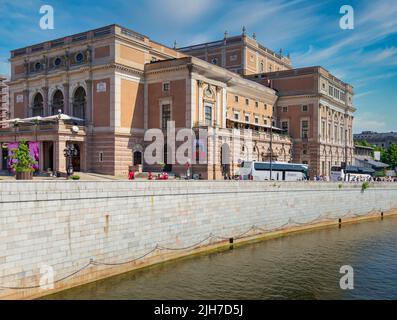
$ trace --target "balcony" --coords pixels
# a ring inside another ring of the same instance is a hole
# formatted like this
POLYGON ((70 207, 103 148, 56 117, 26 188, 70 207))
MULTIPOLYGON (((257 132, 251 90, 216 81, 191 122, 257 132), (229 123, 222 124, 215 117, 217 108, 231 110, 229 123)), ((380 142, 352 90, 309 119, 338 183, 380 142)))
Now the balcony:
POLYGON ((28 135, 55 134, 61 133, 62 134, 67 134, 71 133, 75 134, 84 135, 86 130, 84 121, 80 119, 67 116, 63 114, 58 115, 42 118, 43 117, 38 117, 23 119, 13 119, 1 122, 6 125, 7 123, 8 127, 0 129, 0 136, 12 135, 19 136, 24 135, 24 136, 28 135))

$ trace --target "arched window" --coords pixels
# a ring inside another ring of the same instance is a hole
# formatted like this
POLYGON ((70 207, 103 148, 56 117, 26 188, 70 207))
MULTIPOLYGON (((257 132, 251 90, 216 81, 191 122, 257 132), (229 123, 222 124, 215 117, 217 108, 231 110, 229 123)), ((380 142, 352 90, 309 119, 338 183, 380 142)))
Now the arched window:
POLYGON ((56 115, 59 113, 59 109, 60 110, 62 114, 64 111, 64 98, 63 94, 61 90, 58 90, 54 93, 53 98, 52 105, 51 109, 52 115, 56 115))
POLYGON ((86 96, 86 93, 84 89, 85 88, 80 87, 75 91, 73 99, 73 116, 77 118, 84 119, 85 119, 86 96))
POLYGON ((44 112, 43 103, 43 95, 42 97, 41 93, 37 93, 35 97, 34 96, 32 111, 32 116, 34 117, 39 116, 43 116, 43 110, 44 112))

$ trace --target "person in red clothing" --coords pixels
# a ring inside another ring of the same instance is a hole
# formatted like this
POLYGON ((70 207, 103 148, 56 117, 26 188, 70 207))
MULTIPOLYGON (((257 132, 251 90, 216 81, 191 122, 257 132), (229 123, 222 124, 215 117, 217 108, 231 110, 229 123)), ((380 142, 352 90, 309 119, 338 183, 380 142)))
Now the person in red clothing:
POLYGON ((135 173, 133 169, 131 169, 129 170, 128 179, 130 180, 134 180, 135 178, 135 173))

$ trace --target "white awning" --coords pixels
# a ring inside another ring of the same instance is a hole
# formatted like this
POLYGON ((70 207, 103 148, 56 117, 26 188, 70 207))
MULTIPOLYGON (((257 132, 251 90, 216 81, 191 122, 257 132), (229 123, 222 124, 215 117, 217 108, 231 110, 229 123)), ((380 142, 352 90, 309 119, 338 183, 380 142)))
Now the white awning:
POLYGON ((254 124, 250 122, 246 122, 237 120, 230 118, 226 118, 231 122, 238 123, 244 125, 249 125, 253 126, 258 127, 269 129, 283 131, 287 131, 280 128, 273 126, 266 125, 254 124))
POLYGON ((45 117, 43 117, 39 116, 21 119, 19 118, 10 119, 5 121, 0 122, 1 123, 5 123, 24 124, 34 124, 43 122, 60 121, 58 120, 67 121, 75 121, 82 122, 85 120, 78 118, 74 117, 64 114, 60 114, 51 116, 45 117))

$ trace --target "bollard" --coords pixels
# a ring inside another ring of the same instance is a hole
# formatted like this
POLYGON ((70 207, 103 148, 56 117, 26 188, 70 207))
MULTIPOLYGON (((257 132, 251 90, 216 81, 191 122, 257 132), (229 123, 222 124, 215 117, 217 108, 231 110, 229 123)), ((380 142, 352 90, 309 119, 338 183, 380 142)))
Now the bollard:
POLYGON ((229 249, 232 250, 234 249, 234 239, 232 238, 229 239, 229 245, 230 243, 229 249))

